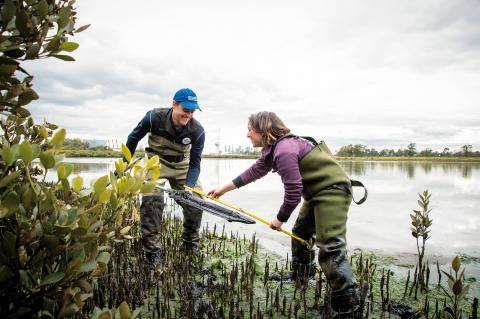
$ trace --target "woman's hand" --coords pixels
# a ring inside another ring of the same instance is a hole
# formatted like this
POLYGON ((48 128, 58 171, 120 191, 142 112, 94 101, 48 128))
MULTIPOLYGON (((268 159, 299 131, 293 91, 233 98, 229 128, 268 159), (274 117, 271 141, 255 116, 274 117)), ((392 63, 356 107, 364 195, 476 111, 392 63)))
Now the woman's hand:
POLYGON ((275 219, 271 221, 269 227, 270 225, 270 228, 275 230, 280 231, 281 227, 283 224, 283 222, 279 221, 276 217, 275 219))
POLYGON ((214 189, 210 191, 209 191, 207 195, 214 198, 218 198, 224 194, 226 192, 222 190, 222 188, 218 189, 214 189))
POLYGON ((232 190, 235 189, 236 189, 236 187, 233 182, 230 182, 220 188, 209 191, 207 195, 214 198, 218 198, 227 192, 232 190))

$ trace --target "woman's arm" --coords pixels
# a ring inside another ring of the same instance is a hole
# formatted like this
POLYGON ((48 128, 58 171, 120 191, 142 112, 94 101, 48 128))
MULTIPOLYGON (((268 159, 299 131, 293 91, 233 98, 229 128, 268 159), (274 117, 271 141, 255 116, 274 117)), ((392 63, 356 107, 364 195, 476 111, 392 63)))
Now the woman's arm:
POLYGON ((237 188, 233 182, 229 182, 220 188, 211 190, 212 191, 208 192, 208 195, 215 198, 218 198, 227 192, 228 192, 237 188))

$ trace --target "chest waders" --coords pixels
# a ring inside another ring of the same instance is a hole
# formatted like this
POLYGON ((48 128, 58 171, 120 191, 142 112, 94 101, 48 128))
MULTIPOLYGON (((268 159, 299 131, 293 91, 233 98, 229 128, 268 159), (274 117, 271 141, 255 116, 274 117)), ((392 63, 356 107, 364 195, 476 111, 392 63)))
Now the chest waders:
MULTIPOLYGON (((167 180, 172 189, 183 190, 186 180, 189 164, 189 156, 191 145, 176 143, 164 137, 152 134, 150 134, 148 139, 149 147, 147 150, 147 156, 159 155, 161 167, 158 185, 164 187, 167 180)), ((161 254, 160 236, 162 228, 162 215, 164 207, 164 195, 162 191, 156 190, 155 193, 142 196, 141 213, 141 220, 142 242, 147 255, 156 256, 161 254)), ((183 228, 182 239, 183 245, 186 250, 195 252, 198 248, 199 236, 199 230, 203 213, 201 209, 189 207, 180 203, 183 210, 183 228)), ((201 189, 201 184, 198 180, 195 187, 201 189)))
MULTIPOLYGON (((352 313, 352 309, 360 306, 360 300, 352 270, 346 254, 346 225, 348 212, 352 199, 351 182, 344 170, 333 157, 330 151, 323 141, 314 146, 299 162, 300 173, 302 177, 304 201, 291 232, 307 241, 314 240, 319 250, 318 259, 320 266, 326 277, 331 288, 331 307, 338 313, 345 315, 352 313)), ((292 240, 292 275, 305 279, 315 274, 315 251, 307 249, 297 241, 292 240)), ((364 198, 359 202, 364 202, 364 198)))

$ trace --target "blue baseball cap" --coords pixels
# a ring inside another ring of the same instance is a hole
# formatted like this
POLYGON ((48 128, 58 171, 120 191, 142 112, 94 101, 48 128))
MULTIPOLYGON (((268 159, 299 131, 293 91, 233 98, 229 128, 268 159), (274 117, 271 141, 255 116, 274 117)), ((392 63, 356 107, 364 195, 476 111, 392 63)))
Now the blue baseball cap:
POLYGON ((183 88, 183 89, 178 90, 175 94, 173 98, 174 101, 179 103, 185 108, 189 110, 197 109, 201 110, 197 102, 197 97, 195 93, 191 89, 187 88, 183 88))

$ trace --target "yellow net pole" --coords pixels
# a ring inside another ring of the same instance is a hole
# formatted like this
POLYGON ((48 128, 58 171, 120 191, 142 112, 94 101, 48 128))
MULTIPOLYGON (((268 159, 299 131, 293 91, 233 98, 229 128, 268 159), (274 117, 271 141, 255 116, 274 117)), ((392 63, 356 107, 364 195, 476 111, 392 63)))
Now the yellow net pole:
MULTIPOLYGON (((188 186, 184 186, 185 188, 186 189, 191 191, 203 197, 205 197, 226 206, 240 212, 245 214, 267 225, 270 225, 270 223, 264 219, 252 213, 246 211, 240 208, 234 206, 219 199, 209 196, 201 191, 197 189, 192 188, 188 186)), ((306 241, 299 237, 281 228, 277 230, 299 241, 303 244, 307 246, 310 246, 306 241)))

